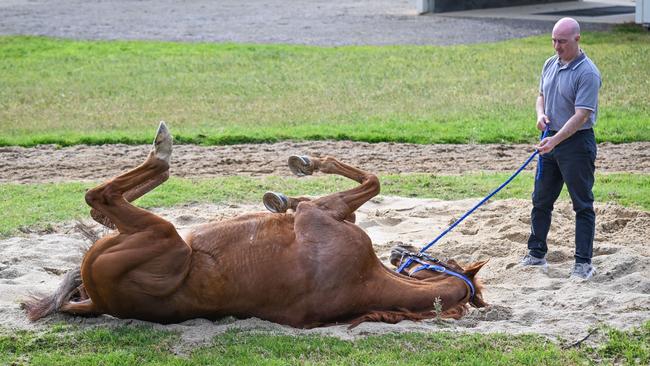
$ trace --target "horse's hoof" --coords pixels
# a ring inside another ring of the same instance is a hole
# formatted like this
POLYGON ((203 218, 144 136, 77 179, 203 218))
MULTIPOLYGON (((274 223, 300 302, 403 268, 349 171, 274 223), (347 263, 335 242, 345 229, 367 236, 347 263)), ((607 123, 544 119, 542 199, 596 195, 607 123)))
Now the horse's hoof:
POLYGON ((270 211, 274 213, 285 213, 288 209, 288 198, 283 194, 269 191, 264 194, 263 199, 263 203, 266 208, 270 211))
POLYGON ((314 170, 314 166, 311 160, 306 156, 300 156, 294 155, 289 157, 288 161, 288 165, 290 169, 295 175, 299 176, 312 175, 314 170))
POLYGON ((154 154, 157 158, 165 161, 169 163, 171 155, 172 149, 172 137, 164 121, 161 121, 155 138, 153 144, 154 154))

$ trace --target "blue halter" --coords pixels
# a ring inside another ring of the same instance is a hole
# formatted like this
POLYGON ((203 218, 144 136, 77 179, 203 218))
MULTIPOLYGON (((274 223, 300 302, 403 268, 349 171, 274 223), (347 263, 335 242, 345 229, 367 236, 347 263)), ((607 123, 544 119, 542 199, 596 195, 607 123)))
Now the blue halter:
MULTIPOLYGON (((416 262, 421 265, 415 269, 408 274, 409 277, 411 277, 416 273, 423 270, 430 270, 449 275, 456 277, 464 281, 468 287, 470 291, 470 301, 474 299, 475 293, 475 288, 473 284, 470 279, 466 276, 460 273, 454 271, 444 266, 436 264, 430 264, 418 258, 422 256, 422 253, 412 254, 407 254, 405 253, 402 258, 402 260, 404 256, 408 257, 408 263, 416 262)), ((440 262, 437 259, 424 255, 428 259, 432 260, 435 262, 440 262)), ((398 273, 400 273, 404 270, 402 267, 398 267, 403 269, 398 273)))

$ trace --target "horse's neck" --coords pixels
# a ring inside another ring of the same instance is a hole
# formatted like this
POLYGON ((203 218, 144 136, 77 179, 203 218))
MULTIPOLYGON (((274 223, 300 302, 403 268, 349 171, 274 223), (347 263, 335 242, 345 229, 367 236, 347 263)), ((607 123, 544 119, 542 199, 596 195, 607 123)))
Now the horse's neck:
MULTIPOLYGON (((457 306, 462 301, 467 298, 468 290, 467 285, 461 280, 451 276, 439 278, 433 281, 426 281, 405 277, 393 272, 388 273, 384 273, 376 286, 383 288, 380 301, 414 311, 421 311, 433 309, 435 303, 439 302, 442 306, 443 310, 457 306)), ((390 271, 387 267, 385 271, 390 271)))

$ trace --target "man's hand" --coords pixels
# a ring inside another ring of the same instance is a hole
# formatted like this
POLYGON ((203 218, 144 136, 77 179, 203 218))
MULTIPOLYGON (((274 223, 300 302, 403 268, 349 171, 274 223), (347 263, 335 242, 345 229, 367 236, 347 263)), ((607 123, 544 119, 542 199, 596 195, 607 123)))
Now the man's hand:
MULTIPOLYGON (((539 151, 540 154, 546 154, 563 141, 571 136, 586 122, 592 112, 589 110, 577 108, 576 109, 575 113, 557 133, 553 136, 544 138, 535 148, 539 151)), ((545 114, 539 114, 537 126, 542 131, 550 121, 545 114)))
POLYGON ((552 137, 547 137, 540 141, 540 143, 534 147, 539 151, 540 154, 545 154, 553 150, 553 148, 560 142, 554 137, 556 136, 550 136, 552 137))
POLYGON ((547 115, 543 114, 542 114, 538 116, 536 127, 541 131, 544 131, 549 123, 550 123, 550 120, 547 115))

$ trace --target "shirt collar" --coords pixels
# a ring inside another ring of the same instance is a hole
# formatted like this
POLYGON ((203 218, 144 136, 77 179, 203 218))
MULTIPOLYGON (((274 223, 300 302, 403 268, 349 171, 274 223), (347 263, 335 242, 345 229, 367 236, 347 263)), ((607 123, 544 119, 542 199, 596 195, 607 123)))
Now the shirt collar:
POLYGON ((586 58, 586 54, 580 48, 579 53, 579 55, 573 60, 568 64, 562 65, 560 58, 558 57, 556 62, 557 62, 561 69, 568 68, 575 70, 586 58))

